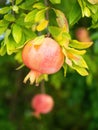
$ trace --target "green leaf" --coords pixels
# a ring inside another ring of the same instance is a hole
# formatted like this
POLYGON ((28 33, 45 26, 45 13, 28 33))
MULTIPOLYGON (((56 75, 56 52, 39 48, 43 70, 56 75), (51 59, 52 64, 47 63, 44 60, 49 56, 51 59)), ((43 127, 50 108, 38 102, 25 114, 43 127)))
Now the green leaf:
POLYGON ((41 2, 37 2, 39 3, 35 3, 33 6, 33 8, 40 9, 44 9, 45 7, 45 5, 41 2))
POLYGON ((32 10, 32 6, 35 1, 36 3, 36 0, 28 0, 24 2, 21 2, 23 3, 19 5, 19 8, 26 10, 32 10))
POLYGON ((84 17, 84 9, 86 6, 86 5, 85 1, 79 0, 78 1, 78 2, 81 8, 82 13, 82 17, 84 17))
POLYGON ((89 8, 85 7, 83 12, 83 16, 90 17, 91 16, 91 12, 90 12, 89 8))
POLYGON ((87 2, 87 6, 94 15, 95 15, 96 12, 97 14, 98 9, 98 5, 93 5, 87 2))
POLYGON ((0 35, 4 33, 6 30, 9 24, 9 22, 7 22, 7 21, 3 19, 4 20, 0 20, 0 35))
POLYGON ((12 6, 12 10, 16 13, 19 13, 19 9, 17 5, 13 5, 15 6, 12 6))
MULTIPOLYGON (((17 16, 17 20, 16 18, 15 23, 21 26, 26 26, 26 22, 25 24, 24 19, 26 15, 23 13, 22 12, 19 16, 18 18, 17 16)), ((27 24, 28 26, 28 23, 27 24)))
POLYGON ((11 14, 6 14, 4 17, 4 19, 8 21, 13 22, 15 21, 15 17, 11 14))
POLYGON ((35 10, 32 11, 27 14, 24 20, 26 22, 31 22, 35 20, 35 15, 37 12, 36 8, 35 10))
POLYGON ((8 38, 11 33, 11 30, 9 29, 7 29, 5 33, 4 41, 4 45, 8 44, 7 43, 8 38))
POLYGON ((81 9, 77 1, 78 0, 62 0, 61 5, 61 6, 65 8, 62 8, 62 9, 66 16, 68 20, 69 25, 72 26, 81 18, 81 9))
POLYGON ((72 65, 74 66, 72 68, 76 70, 79 74, 83 76, 87 76, 88 74, 87 70, 84 68, 82 68, 76 65, 72 65))
POLYGON ((61 2, 61 0, 51 0, 49 1, 53 4, 60 4, 61 2))
POLYGON ((50 33, 51 33, 54 38, 57 38, 60 34, 62 30, 62 29, 55 26, 49 26, 48 29, 50 33))
POLYGON ((36 34, 31 30, 26 28, 22 28, 23 31, 25 36, 26 40, 28 40, 32 39, 36 37, 36 34))
POLYGON ((16 42, 15 46, 17 51, 21 49, 21 47, 22 49, 25 43, 26 39, 26 38, 23 32, 21 39, 21 41, 17 44, 16 42))
POLYGON ((69 41, 70 37, 70 36, 65 30, 65 29, 54 26, 49 26, 48 29, 49 31, 52 35, 55 40, 61 45, 68 46, 69 41))
POLYGON ((22 29, 19 25, 15 24, 13 24, 12 29, 12 33, 13 37, 17 44, 18 43, 21 41, 22 35, 22 29))
POLYGON ((80 42, 76 40, 71 40, 69 46, 77 49, 85 49, 90 47, 93 43, 94 42, 80 42))
POLYGON ((46 9, 43 9, 39 11, 35 14, 35 22, 39 22, 43 20, 44 18, 45 20, 45 13, 46 9))
POLYGON ((4 44, 4 40, 1 44, 0 51, 0 55, 3 56, 6 54, 6 45, 4 44))
POLYGON ((5 14, 9 12, 10 11, 10 7, 5 7, 0 9, 0 14, 5 14))
POLYGON ((0 20, 0 27, 6 26, 10 23, 9 22, 3 19, 4 20, 0 20))
POLYGON ((10 35, 7 40, 6 49, 7 47, 7 54, 10 55, 15 52, 16 52, 16 48, 15 47, 16 43, 13 39, 11 35, 10 35))
POLYGON ((4 27, 0 27, 0 35, 4 33, 6 31, 7 27, 8 26, 2 26, 4 27))
MULTIPOLYGON (((20 49, 16 54, 14 58, 15 58, 16 61, 18 61, 18 63, 22 63, 22 67, 23 66, 22 53, 22 51, 20 49)), ((17 69, 16 67, 16 70, 21 68, 20 67, 20 65, 17 69)))
POLYGON ((5 34, 4 43, 4 45, 6 45, 7 54, 10 55, 14 52, 15 52, 15 47, 16 43, 15 42, 10 34, 11 34, 11 30, 9 29, 8 28, 5 34))
POLYGON ((16 5, 20 4, 23 0, 16 0, 15 3, 16 5))

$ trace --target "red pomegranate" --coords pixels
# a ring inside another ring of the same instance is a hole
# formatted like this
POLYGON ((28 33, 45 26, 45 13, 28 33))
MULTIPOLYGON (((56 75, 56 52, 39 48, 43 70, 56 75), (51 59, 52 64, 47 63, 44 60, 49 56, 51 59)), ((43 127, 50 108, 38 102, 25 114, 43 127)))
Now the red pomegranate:
POLYGON ((36 111, 32 114, 35 115, 37 117, 39 117, 41 113, 44 114, 45 114, 51 111, 54 105, 54 103, 53 99, 50 95, 46 94, 39 94, 35 95, 32 99, 31 104, 31 107, 36 111))
POLYGON ((77 29, 76 32, 76 37, 79 41, 84 42, 90 42, 91 41, 88 30, 84 27, 81 27, 77 29))
MULTIPOLYGON (((22 54, 22 58, 24 63, 27 67, 31 69, 33 75, 33 77, 36 72, 35 78, 35 80, 38 73, 38 75, 43 74, 52 74, 58 71, 59 71, 62 66, 64 62, 64 54, 63 54, 61 49, 58 43, 54 40, 51 38, 48 37, 44 38, 42 43, 40 45, 36 45, 34 44, 34 40, 32 40, 28 42, 27 43, 23 49, 22 54)), ((31 73, 30 71, 29 76, 26 77, 25 82, 26 82, 29 77, 30 79, 31 73)))

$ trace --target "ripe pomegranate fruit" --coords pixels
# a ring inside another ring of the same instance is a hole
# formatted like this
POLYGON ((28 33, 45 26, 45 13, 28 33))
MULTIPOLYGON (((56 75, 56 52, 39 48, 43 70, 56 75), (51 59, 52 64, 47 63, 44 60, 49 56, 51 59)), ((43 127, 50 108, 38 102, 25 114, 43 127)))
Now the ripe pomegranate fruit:
POLYGON ((24 81, 26 82, 29 78, 31 79, 30 77, 32 77, 32 80, 29 81, 32 83, 36 80, 36 76, 37 78, 42 74, 51 74, 55 73, 60 70, 60 69, 62 66, 64 62, 64 55, 58 43, 54 40, 51 38, 47 37, 45 38, 44 38, 41 44, 36 45, 34 44, 34 40, 32 40, 28 42, 27 43, 23 49, 22 54, 22 58, 24 63, 27 67, 31 69, 30 73, 27 75, 24 81))
POLYGON ((31 101, 31 107, 36 111, 32 114, 35 115, 33 116, 40 117, 40 114, 45 114, 51 111, 54 105, 54 103, 53 99, 50 95, 46 94, 38 94, 34 96, 31 101))
POLYGON ((84 27, 81 27, 77 29, 76 32, 76 37, 79 41, 84 42, 91 42, 91 41, 88 30, 84 27))

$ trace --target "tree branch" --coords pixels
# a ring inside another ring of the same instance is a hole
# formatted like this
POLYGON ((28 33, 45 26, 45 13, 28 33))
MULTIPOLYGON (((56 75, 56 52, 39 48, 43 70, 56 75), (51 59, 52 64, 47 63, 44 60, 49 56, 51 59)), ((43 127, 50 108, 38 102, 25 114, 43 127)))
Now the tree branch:
MULTIPOLYGON (((15 4, 15 0, 12 0, 12 8, 15 4)), ((12 13, 14 17, 15 15, 15 13, 12 9, 12 13)))
MULTIPOLYGON (((50 21, 49 20, 49 10, 46 10, 46 20, 50 21)), ((44 0, 45 6, 48 7, 49 7, 49 5, 48 0, 44 0)), ((48 27, 47 29, 47 36, 50 36, 50 34, 48 30, 48 27)))

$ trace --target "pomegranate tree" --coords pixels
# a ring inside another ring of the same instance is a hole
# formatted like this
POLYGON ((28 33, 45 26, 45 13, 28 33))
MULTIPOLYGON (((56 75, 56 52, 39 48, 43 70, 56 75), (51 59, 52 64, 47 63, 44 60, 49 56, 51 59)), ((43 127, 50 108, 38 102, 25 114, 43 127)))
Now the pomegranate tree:
POLYGON ((50 95, 46 94, 38 94, 34 96, 31 101, 31 107, 36 111, 32 113, 34 114, 33 115, 37 116, 35 117, 40 117, 40 114, 45 114, 51 111, 54 105, 54 103, 53 99, 50 95))
POLYGON ((57 42, 51 38, 47 37, 44 37, 43 40, 37 42, 42 42, 40 43, 35 44, 34 40, 30 40, 30 41, 26 43, 25 47, 23 48, 22 55, 23 63, 29 68, 30 68, 31 71, 30 72, 26 77, 24 81, 25 83, 29 78, 32 85, 35 79, 36 80, 38 79, 40 75, 45 74, 51 74, 55 73, 60 70, 60 69, 62 66, 64 62, 64 53, 63 55, 62 50, 57 42))

